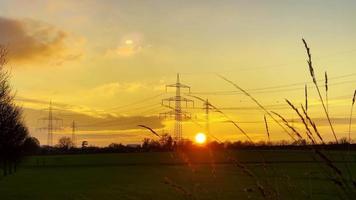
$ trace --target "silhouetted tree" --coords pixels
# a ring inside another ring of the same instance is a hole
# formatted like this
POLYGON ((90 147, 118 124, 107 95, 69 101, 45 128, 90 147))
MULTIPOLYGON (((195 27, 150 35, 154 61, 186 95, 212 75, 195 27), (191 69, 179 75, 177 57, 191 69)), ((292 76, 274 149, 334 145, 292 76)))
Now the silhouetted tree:
POLYGON ((66 136, 62 137, 61 137, 58 142, 58 147, 62 149, 67 150, 74 147, 74 144, 70 137, 64 137, 66 136))
POLYGON ((300 139, 295 141, 291 144, 293 145, 304 146, 307 144, 307 141, 304 139, 300 139))
POLYGON ((22 146, 25 140, 28 136, 28 131, 23 122, 22 118, 21 109, 13 103, 14 96, 11 90, 11 87, 9 83, 9 74, 4 68, 6 61, 6 57, 7 53, 6 48, 0 45, 0 162, 2 162, 3 170, 4 175, 10 174, 14 171, 16 171, 16 167, 23 153, 22 146))
POLYGON ((149 148, 152 150, 160 150, 160 142, 156 140, 151 139, 149 142, 149 148))
POLYGON ((38 153, 40 150, 40 143, 38 139, 34 137, 29 137, 25 139, 23 146, 23 150, 26 155, 32 155, 38 153))
POLYGON ((214 150, 223 149, 224 148, 224 144, 222 143, 220 143, 216 141, 212 141, 207 144, 207 145, 210 149, 214 150))
POLYGON ((345 137, 343 137, 339 139, 339 143, 345 145, 345 144, 349 144, 349 139, 345 137))
POLYGON ((81 149, 87 148, 88 144, 88 141, 82 141, 81 147, 83 148, 81 149))
POLYGON ((143 149, 148 150, 149 146, 150 140, 149 138, 144 138, 142 143, 142 147, 143 149))
POLYGON ((114 152, 123 152, 127 149, 126 146, 122 145, 124 144, 118 143, 120 144, 115 143, 111 143, 108 147, 109 151, 114 152))
POLYGON ((123 146, 120 142, 120 144, 116 143, 112 143, 108 145, 108 148, 117 149, 124 147, 124 144, 123 146))
POLYGON ((172 150, 173 146, 173 141, 172 137, 168 134, 165 134, 161 136, 159 141, 160 145, 161 148, 165 150, 172 150))

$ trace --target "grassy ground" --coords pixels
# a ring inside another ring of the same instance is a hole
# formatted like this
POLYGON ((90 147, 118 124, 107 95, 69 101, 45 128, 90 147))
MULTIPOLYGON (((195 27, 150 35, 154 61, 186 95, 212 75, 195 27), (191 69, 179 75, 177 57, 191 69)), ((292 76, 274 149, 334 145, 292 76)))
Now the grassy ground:
MULTIPOLYGON (((97 199, 103 200, 108 199, 242 199, 252 198, 256 199, 261 198, 254 179, 248 176, 238 167, 232 164, 229 158, 234 158, 241 162, 258 177, 258 181, 266 185, 265 182, 279 192, 281 199, 337 199, 340 195, 340 191, 328 178, 331 172, 323 163, 315 162, 311 153, 304 151, 249 151, 217 152, 213 153, 205 150, 186 153, 139 153, 117 154, 77 155, 51 156, 41 156, 31 157, 24 161, 19 170, 15 175, 0 179, 0 200, 13 199, 97 199)), ((342 162, 335 164, 341 168, 346 175, 350 173, 356 174, 356 164, 346 164, 342 162)), ((346 153, 341 152, 328 153, 331 158, 335 161, 344 161, 346 153)), ((349 159, 356 160, 356 154, 352 153, 349 159)))

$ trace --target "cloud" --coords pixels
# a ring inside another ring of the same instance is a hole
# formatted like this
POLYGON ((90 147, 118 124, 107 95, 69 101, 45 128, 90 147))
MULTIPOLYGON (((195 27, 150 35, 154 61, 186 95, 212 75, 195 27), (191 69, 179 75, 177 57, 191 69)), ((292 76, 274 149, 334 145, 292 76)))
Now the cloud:
MULTIPOLYGON (((350 118, 348 117, 331 117, 330 119, 332 123, 332 124, 339 125, 348 125, 349 123, 350 118)), ((313 121, 317 124, 315 125, 324 126, 329 126, 329 123, 326 117, 322 118, 323 117, 319 118, 313 118, 313 121)))
MULTIPOLYGON (((112 142, 129 143, 135 143, 143 139, 141 138, 153 136, 146 130, 138 127, 139 124, 144 124, 154 129, 159 129, 164 127, 162 120, 157 116, 115 116, 108 114, 106 116, 98 117, 68 110, 67 111, 55 109, 53 113, 54 118, 64 120, 61 122, 54 122, 53 127, 57 128, 54 134, 55 138, 55 142, 62 136, 70 136, 72 129, 71 125, 73 120, 76 122, 76 133, 79 142, 85 140, 92 144, 104 146, 112 142)), ((45 130, 39 130, 42 128, 46 128, 48 124, 46 121, 37 121, 39 119, 48 117, 48 111, 38 109, 28 108, 24 107, 23 110, 24 121, 29 129, 31 135, 36 137, 41 140, 41 144, 46 144, 47 134, 45 130)))
POLYGON ((123 92, 128 93, 133 93, 139 91, 146 91, 150 90, 155 91, 164 91, 164 82, 159 81, 161 82, 155 83, 134 82, 121 83, 117 82, 104 83, 106 84, 99 85, 87 91, 86 90, 86 95, 90 95, 91 94, 96 96, 101 95, 102 95, 110 97, 117 95, 123 92))
POLYGON ((106 55, 110 57, 118 56, 127 57, 134 55, 138 53, 142 50, 142 46, 130 44, 119 44, 117 48, 108 50, 106 55))
POLYGON ((82 55, 82 46, 85 42, 83 39, 75 37, 69 33, 59 29, 52 25, 39 21, 28 19, 22 20, 0 17, 0 25, 1 29, 0 34, 0 44, 8 47, 10 60, 16 62, 23 62, 27 63, 32 62, 60 65, 64 62, 79 59, 82 55))
MULTIPOLYGON (((54 116, 63 120, 63 126, 64 130, 68 129, 69 131, 72 120, 75 120, 79 131, 83 132, 84 131, 90 132, 97 131, 97 133, 104 132, 112 132, 124 130, 136 130, 140 128, 136 125, 144 124, 152 128, 163 128, 162 120, 157 116, 116 116, 108 114, 105 116, 97 117, 81 113, 68 110, 55 110, 54 116)), ((28 126, 32 128, 38 128, 42 126, 46 126, 46 124, 42 124, 37 121, 40 117, 45 117, 48 115, 47 111, 37 109, 27 108, 23 108, 25 121, 28 126)))
MULTIPOLYGON (((101 110, 97 110, 93 109, 83 106, 73 105, 64 103, 52 102, 52 107, 56 110, 68 111, 75 113, 80 113, 86 115, 93 116, 91 117, 98 118, 105 117, 109 114, 106 112, 101 110)), ((49 106, 49 101, 30 98, 17 96, 16 98, 15 96, 15 102, 16 102, 18 106, 27 108, 44 110, 42 109, 44 108, 48 108, 49 106)))
MULTIPOLYGON (((162 120, 157 116, 145 116, 141 115, 133 116, 124 116, 106 112, 102 112, 80 106, 76 106, 68 104, 62 103, 52 103, 52 109, 54 110, 56 117, 63 119, 64 122, 68 122, 67 125, 74 119, 82 128, 82 130, 99 131, 110 131, 129 130, 138 129, 137 124, 145 124, 153 128, 159 128, 163 127, 162 120)), ((49 106, 49 102, 45 101, 22 97, 18 97, 15 99, 18 104, 19 102, 26 103, 22 106, 24 110, 25 120, 28 125, 32 127, 38 125, 37 119, 48 116, 48 111, 42 109, 49 106), (39 106, 34 106, 31 104, 36 104, 39 106)))
POLYGON ((119 43, 116 47, 108 49, 106 52, 106 56, 111 58, 122 57, 130 57, 139 53, 145 48, 150 46, 144 45, 143 37, 141 34, 137 33, 132 33, 126 35, 122 37, 119 43))
POLYGON ((95 92, 107 92, 111 94, 115 94, 118 92, 134 92, 147 87, 143 84, 139 82, 124 83, 114 82, 113 83, 109 83, 107 84, 101 85, 95 88, 94 89, 95 92))

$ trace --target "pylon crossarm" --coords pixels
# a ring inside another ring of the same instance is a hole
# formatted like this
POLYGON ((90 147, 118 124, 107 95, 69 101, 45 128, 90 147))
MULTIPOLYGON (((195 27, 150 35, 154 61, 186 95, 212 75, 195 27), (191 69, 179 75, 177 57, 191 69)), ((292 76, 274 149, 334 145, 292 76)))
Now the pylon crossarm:
POLYGON ((162 104, 162 106, 173 110, 175 109, 169 105, 162 104))
POLYGON ((170 87, 174 87, 185 88, 189 89, 189 93, 190 91, 190 86, 185 85, 180 83, 174 83, 176 84, 172 84, 166 85, 166 89, 170 87))
POLYGON ((190 91, 190 86, 185 85, 180 83, 176 84, 181 88, 185 88, 189 89, 189 93, 190 91))

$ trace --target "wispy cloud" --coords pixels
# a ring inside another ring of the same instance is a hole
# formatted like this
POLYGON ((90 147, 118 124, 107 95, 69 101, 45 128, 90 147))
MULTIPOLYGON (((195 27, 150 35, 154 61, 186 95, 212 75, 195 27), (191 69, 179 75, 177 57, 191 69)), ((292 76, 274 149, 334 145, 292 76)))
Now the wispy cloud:
MULTIPOLYGON (((81 113, 68 110, 54 110, 55 117, 63 119, 63 129, 70 129, 70 125, 73 120, 75 120, 78 126, 78 130, 83 131, 97 131, 97 133, 104 132, 113 132, 123 130, 134 130, 138 129, 137 124, 146 124, 153 128, 163 128, 162 120, 157 116, 117 116, 108 114, 105 116, 97 117, 81 113)), ((29 127, 36 128, 41 126, 37 120, 39 118, 48 116, 47 111, 39 110, 40 109, 23 108, 24 112, 25 120, 29 127)))
MULTIPOLYGON (((85 106, 73 105, 64 103, 52 102, 52 107, 56 110, 64 111, 68 112, 79 113, 85 115, 91 116, 95 118, 100 118, 105 117, 109 115, 113 115, 114 116, 116 114, 111 114, 101 110, 96 110, 85 106)), ((43 100, 24 97, 16 97, 15 100, 18 106, 28 109, 40 110, 47 109, 49 106, 50 101, 43 100)))
POLYGON ((111 97, 119 94, 123 92, 128 93, 134 93, 136 92, 145 90, 146 91, 152 90, 153 91, 164 91, 164 87, 165 83, 164 81, 160 81, 157 83, 147 83, 136 81, 138 82, 124 82, 126 83, 114 82, 106 83, 95 87, 83 92, 87 94, 85 95, 90 95, 111 97))
POLYGON ((118 94, 120 92, 135 92, 146 87, 145 85, 139 82, 126 83, 112 82, 113 83, 109 83, 101 85, 100 85, 92 89, 91 91, 97 94, 99 93, 104 94, 111 96, 118 94))

